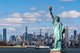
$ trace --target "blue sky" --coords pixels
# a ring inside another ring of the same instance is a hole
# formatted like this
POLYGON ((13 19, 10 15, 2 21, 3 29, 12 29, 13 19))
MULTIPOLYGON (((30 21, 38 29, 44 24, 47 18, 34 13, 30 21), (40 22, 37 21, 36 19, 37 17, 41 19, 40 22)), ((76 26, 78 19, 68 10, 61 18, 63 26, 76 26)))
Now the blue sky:
POLYGON ((28 26, 28 33, 31 33, 36 32, 34 33, 39 34, 39 29, 42 29, 43 34, 46 32, 53 33, 52 22, 51 18, 49 14, 49 9, 48 11, 49 6, 52 6, 53 8, 53 14, 56 16, 57 15, 61 17, 61 22, 65 25, 63 26, 67 26, 69 27, 69 31, 71 35, 73 32, 73 30, 77 30, 79 34, 80 30, 80 23, 79 25, 80 17, 80 10, 79 6, 80 4, 80 0, 0 0, 0 32, 2 35, 2 29, 5 28, 7 29, 7 36, 9 37, 11 35, 22 35, 25 31, 25 27, 28 26))

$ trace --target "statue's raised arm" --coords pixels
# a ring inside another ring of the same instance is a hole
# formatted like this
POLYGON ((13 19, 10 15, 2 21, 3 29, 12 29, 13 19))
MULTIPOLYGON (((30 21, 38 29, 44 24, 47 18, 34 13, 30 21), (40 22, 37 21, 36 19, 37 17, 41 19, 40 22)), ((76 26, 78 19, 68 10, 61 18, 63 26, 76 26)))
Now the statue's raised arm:
POLYGON ((53 22, 55 18, 54 17, 52 11, 52 7, 50 6, 49 8, 50 14, 52 16, 53 22))

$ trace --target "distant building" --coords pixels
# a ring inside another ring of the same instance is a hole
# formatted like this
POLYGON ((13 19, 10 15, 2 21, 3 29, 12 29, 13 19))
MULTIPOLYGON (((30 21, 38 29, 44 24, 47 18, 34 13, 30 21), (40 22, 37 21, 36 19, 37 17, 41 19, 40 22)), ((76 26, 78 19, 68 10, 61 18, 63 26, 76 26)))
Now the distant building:
POLYGON ((64 40, 65 44, 65 47, 67 47, 69 42, 68 31, 68 26, 66 26, 65 35, 65 42, 64 40))
POLYGON ((34 31, 33 34, 33 38, 37 37, 36 36, 34 31))
POLYGON ((77 32, 78 31, 74 30, 74 39, 76 39, 77 32))
POLYGON ((80 49, 80 32, 78 36, 78 41, 79 47, 80 49))
POLYGON ((7 42, 7 37, 6 32, 6 28, 4 28, 3 31, 3 41, 6 42, 7 42))
POLYGON ((27 27, 26 25, 26 30, 24 36, 25 34, 24 39, 25 37, 25 41, 28 40, 28 34, 27 27))
POLYGON ((76 30, 74 30, 74 43, 75 45, 78 44, 78 35, 76 30))
POLYGON ((22 41, 23 41, 21 36, 20 35, 16 37, 16 43, 17 45, 21 45, 22 41))
POLYGON ((28 39, 29 43, 31 43, 33 39, 33 34, 28 34, 28 39))
POLYGON ((0 34, 0 41, 2 41, 2 34, 0 34))
POLYGON ((42 35, 42 30, 40 28, 40 33, 41 34, 37 35, 38 40, 41 39, 42 35))
POLYGON ((15 43, 16 42, 16 38, 15 35, 14 35, 10 36, 9 42, 10 41, 11 43, 15 43))
POLYGON ((78 31, 74 30, 74 45, 77 41, 77 32, 78 31))
POLYGON ((74 41, 74 35, 71 35, 70 40, 74 41))
POLYGON ((40 28, 40 35, 42 35, 42 30, 40 28))
POLYGON ((48 32, 45 33, 45 38, 48 38, 48 32))

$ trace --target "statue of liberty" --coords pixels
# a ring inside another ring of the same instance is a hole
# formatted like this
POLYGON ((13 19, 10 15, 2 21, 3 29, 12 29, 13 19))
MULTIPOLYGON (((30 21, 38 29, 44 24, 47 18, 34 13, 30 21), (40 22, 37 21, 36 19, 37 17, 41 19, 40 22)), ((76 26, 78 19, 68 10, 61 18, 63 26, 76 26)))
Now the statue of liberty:
POLYGON ((51 49, 54 50, 61 50, 62 49, 62 45, 63 41, 62 41, 64 30, 65 32, 64 27, 60 21, 60 17, 56 16, 54 17, 52 13, 52 7, 49 8, 50 14, 52 16, 53 22, 52 22, 54 29, 54 48, 51 49))

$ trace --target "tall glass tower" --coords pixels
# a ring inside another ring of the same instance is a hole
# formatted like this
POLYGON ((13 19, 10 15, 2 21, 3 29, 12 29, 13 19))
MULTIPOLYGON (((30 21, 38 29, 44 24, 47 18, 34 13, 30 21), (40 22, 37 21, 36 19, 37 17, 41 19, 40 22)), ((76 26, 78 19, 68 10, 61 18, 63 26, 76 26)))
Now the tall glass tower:
POLYGON ((69 30, 67 25, 65 28, 66 29, 65 32, 65 42, 64 40, 65 44, 66 49, 68 47, 69 39, 68 34, 69 36, 68 31, 69 30))
POLYGON ((28 35, 27 31, 27 27, 26 25, 25 37, 25 41, 28 40, 28 35))
POLYGON ((6 30, 6 28, 4 28, 3 31, 3 41, 6 42, 7 42, 6 30))
POLYGON ((74 30, 74 39, 76 39, 77 32, 78 31, 74 30))

